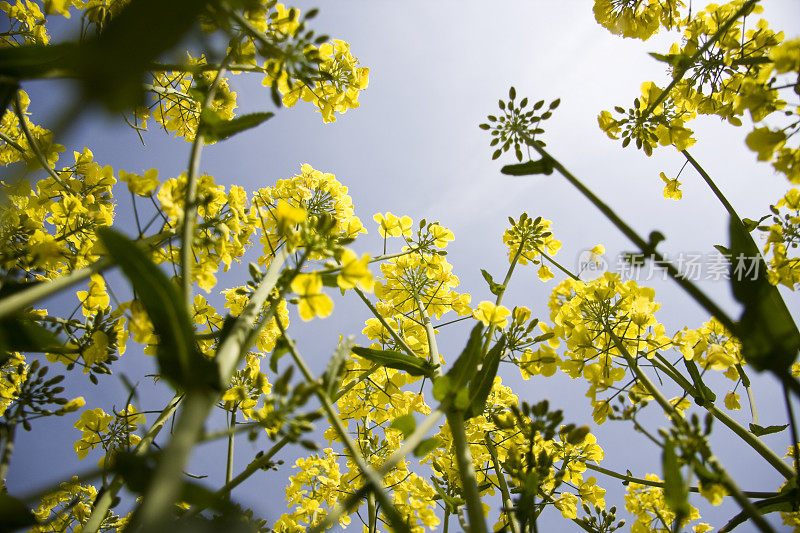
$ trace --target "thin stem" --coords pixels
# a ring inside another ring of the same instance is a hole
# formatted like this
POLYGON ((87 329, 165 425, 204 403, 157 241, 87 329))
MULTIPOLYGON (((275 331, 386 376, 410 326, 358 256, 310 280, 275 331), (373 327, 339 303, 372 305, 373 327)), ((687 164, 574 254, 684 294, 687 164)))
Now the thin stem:
POLYGON ((440 359, 437 343, 435 337, 435 332, 429 316, 418 295, 415 295, 415 299, 424 327, 425 327, 429 350, 429 360, 434 366, 434 378, 441 376, 442 372, 441 370, 440 359))
POLYGON ((14 107, 20 127, 36 157, 40 164, 51 177, 69 194, 75 194, 68 186, 49 165, 40 148, 36 142, 26 122, 21 103, 20 92, 16 91, 14 101, 14 107))
POLYGON ((651 255, 654 261, 665 267, 669 276, 698 303, 723 324, 730 331, 734 331, 736 327, 734 322, 730 316, 695 285, 682 276, 680 272, 627 224, 607 205, 561 164, 556 160, 543 148, 534 143, 532 147, 543 157, 548 159, 556 170, 607 217, 610 221, 644 253, 651 255))
POLYGON ((502 497, 503 505, 503 511, 506 515, 508 519, 508 524, 512 533, 519 533, 519 528, 514 515, 514 508, 507 482, 500 468, 495 446, 491 438, 490 432, 486 431, 484 435, 484 440, 490 455, 495 473, 497 476, 502 497))
POLYGON ((227 450, 226 472, 225 481, 226 484, 230 483, 233 474, 234 450, 236 419, 236 404, 230 414, 230 433, 228 437, 227 450))
MULTIPOLYGON (((581 520, 579 520, 576 518, 570 519, 585 531, 589 533, 596 533, 596 530, 590 527, 581 520)), ((554 505, 555 500, 548 494, 542 491, 540 493, 543 499, 549 503, 554 505)), ((534 528, 536 528, 536 520, 534 517, 534 528)))
MULTIPOLYGON (((619 339, 606 324, 606 330, 612 340, 624 357, 644 388, 652 395, 678 428, 686 428, 687 424, 674 406, 666 400, 660 391, 640 368, 619 339)), ((708 450, 700 450, 704 458, 720 476, 720 482, 741 507, 751 518, 761 531, 767 533, 774 531, 755 507, 744 495, 719 462, 708 450)))
POLYGON ((11 458, 14 448, 16 432, 16 428, 22 408, 22 404, 19 404, 14 411, 15 412, 5 425, 5 440, 0 461, 0 489, 6 490, 6 480, 11 458))
MULTIPOLYGON (((793 470, 779 457, 755 435, 725 413, 716 408, 712 402, 705 400, 700 405, 730 429, 760 455, 782 475, 788 479, 794 476, 793 470)), ((660 367, 664 373, 671 377, 686 393, 694 397, 698 397, 700 392, 691 387, 688 383, 668 361, 662 357, 661 362, 664 366, 660 367)))
POLYGON ((465 432, 463 413, 458 411, 447 413, 447 421, 450 428, 463 491, 463 495, 466 502, 470 533, 487 533, 487 529, 479 490, 477 484, 474 467, 465 432))
MULTIPOLYGON (((626 483, 633 483, 641 485, 663 488, 666 484, 660 481, 656 481, 635 477, 620 473, 589 463, 582 463, 589 469, 620 480, 626 483)), ((767 498, 776 496, 778 493, 774 492, 754 491, 743 491, 743 494, 750 498, 767 498)), ((700 489, 694 486, 689 488, 690 492, 700 493, 700 489)))
MULTIPOLYGON (((50 281, 36 284, 27 289, 20 291, 0 300, 0 319, 10 316, 42 299, 55 294, 89 278, 94 274, 99 273, 113 266, 113 262, 107 257, 103 257, 90 265, 73 271, 66 275, 58 277, 50 281)), ((171 229, 152 236, 141 241, 148 246, 155 246, 175 235, 175 231, 171 229)))
POLYGON ((792 438, 793 458, 794 459, 796 476, 800 476, 800 440, 798 437, 798 429, 788 390, 784 385, 783 389, 785 402, 790 425, 790 429, 792 438))
MULTIPOLYGON (((184 203, 184 219, 182 236, 181 259, 181 274, 183 292, 187 308, 192 308, 192 290, 191 269, 193 256, 192 249, 197 210, 196 200, 197 182, 201 155, 204 143, 203 123, 201 118, 198 125, 192 145, 188 170, 186 192, 184 203)), ((223 60, 207 93, 201 107, 201 112, 209 108, 219 87, 227 64, 231 58, 229 53, 223 60)))
MULTIPOLYGON (((254 474, 256 472, 270 464, 273 457, 287 444, 294 440, 287 434, 274 444, 267 452, 253 460, 241 473, 234 477, 215 493, 212 500, 217 500, 228 496, 232 490, 254 474)), ((201 504, 192 507, 183 516, 186 518, 196 515, 208 506, 201 504)))
POLYGON ((711 414, 735 433, 776 469, 782 475, 789 480, 795 475, 793 469, 788 465, 776 454, 757 437, 725 413, 716 408, 713 404, 708 403, 705 407, 711 414))

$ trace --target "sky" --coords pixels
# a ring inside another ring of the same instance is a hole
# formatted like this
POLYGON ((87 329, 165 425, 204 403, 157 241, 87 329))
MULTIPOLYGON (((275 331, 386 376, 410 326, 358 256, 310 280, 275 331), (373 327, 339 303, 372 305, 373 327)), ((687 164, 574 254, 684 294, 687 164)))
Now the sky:
MULTIPOLYGON (((597 210, 557 175, 509 178, 498 171, 512 156, 492 161, 488 134, 477 127, 514 85, 520 97, 563 101, 545 127, 549 151, 643 235, 657 229, 668 238, 662 245, 668 256, 712 253, 714 244, 727 244, 727 214, 696 174, 687 169, 681 177, 684 200, 664 200, 659 172, 674 176, 684 163, 681 154, 661 147, 651 158, 632 148, 623 149, 598 129, 596 118, 601 110, 630 105, 642 82, 651 80, 663 87, 669 80, 665 68, 646 53, 665 51, 678 36, 658 34, 646 42, 615 37, 595 22, 589 0, 480 2, 342 0, 335 3, 295 2, 299 9, 322 8, 312 28, 348 42, 361 64, 370 68, 370 85, 360 96, 360 106, 327 125, 309 104, 281 110, 267 124, 205 149, 201 169, 226 186, 236 184, 252 190, 297 174, 303 162, 334 175, 349 188, 357 213, 371 232, 356 243, 356 249, 378 254, 382 245, 371 216, 381 211, 438 221, 456 234, 447 255, 461 281, 460 291, 472 293, 474 303, 493 298, 479 272, 483 267, 498 278, 509 264, 501 238, 509 216, 517 218, 522 212, 552 220, 555 237, 564 243, 556 259, 573 269, 581 252, 603 243, 612 270, 620 253, 634 248, 597 210)), ((691 123, 699 142, 689 151, 709 172, 742 216, 757 219, 786 192, 789 185, 743 145, 750 124, 737 129, 706 117, 691 123)), ((584 385, 561 376, 523 381, 514 369, 503 369, 501 376, 521 398, 533 403, 544 398, 565 411, 568 421, 591 424, 607 454, 603 466, 640 475, 660 472, 659 450, 618 422, 594 427, 584 385)), ((63 142, 69 150, 90 146, 99 162, 133 173, 159 167, 161 179, 177 175, 186 168, 190 144, 152 130, 145 136, 146 146, 116 117, 90 112, 63 142)), ((25 490, 89 466, 90 458, 78 465, 70 445, 80 435, 68 417, 44 423, 20 437, 8 485, 25 490)), ((316 371, 321 372, 341 333, 359 335, 368 313, 354 297, 333 295, 336 307, 332 317, 304 324, 293 314, 294 337, 316 371)), ((718 427, 715 452, 747 490, 775 490, 778 480, 759 463, 760 458, 729 439, 725 428, 718 427)), ((657 315, 670 334, 686 326, 699 327, 709 316, 669 281, 640 279, 640 283, 653 285, 662 308, 657 315)), ((283 485, 295 455, 288 454, 285 469, 249 481, 234 495, 272 521, 282 512, 283 485)), ((510 285, 505 305, 525 305, 546 322, 548 293, 562 276, 543 284, 532 267, 520 267, 510 285)), ((69 92, 68 84, 49 81, 28 83, 35 123, 47 123, 69 92)), ((127 397, 119 381, 109 377, 93 388, 82 375, 69 379, 87 399, 87 407, 121 406, 127 397)), ((789 36, 800 36, 800 4, 795 0, 768 0, 763 16, 789 36)), ((240 113, 274 109, 259 79, 242 75, 231 80, 239 96, 240 113)), ((763 426, 785 419, 780 392, 771 379, 758 377, 755 384, 763 426)), ((209 484, 218 484, 224 473, 223 446, 204 444, 188 471, 210 475, 209 484)), ((455 357, 464 345, 467 325, 442 328, 439 344, 445 357, 455 357)), ((145 409, 161 409, 170 392, 141 380, 139 396, 145 409)), ((736 309, 726 281, 702 280, 699 285, 727 309, 736 309)), ((117 364, 127 375, 139 376, 152 362, 131 349, 117 364)), ((624 487, 610 479, 600 479, 609 505, 623 506, 624 487)), ((236 471, 244 467, 261 446, 242 440, 237 449, 236 471)), ((717 523, 733 514, 733 505, 713 509, 703 506, 704 520, 717 523)), ((220 290, 247 275, 245 264, 220 277, 220 290)), ((542 518, 563 532, 574 526, 550 509, 542 518)), ((780 453, 789 443, 783 434, 764 439, 780 453)), ((796 317, 800 306, 791 291, 783 293, 796 317)), ((747 407, 733 416, 746 425, 750 420, 747 407)), ((651 428, 668 424, 657 416, 651 419, 651 428)), ((712 381, 724 395, 727 380, 712 381)))

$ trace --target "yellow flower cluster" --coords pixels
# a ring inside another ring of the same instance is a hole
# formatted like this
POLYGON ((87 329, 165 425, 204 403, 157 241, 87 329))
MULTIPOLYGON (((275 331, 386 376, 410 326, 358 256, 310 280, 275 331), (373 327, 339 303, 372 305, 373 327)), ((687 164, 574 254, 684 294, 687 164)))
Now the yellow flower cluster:
MULTIPOLYGON (((198 88, 211 86, 216 72, 203 70, 207 63, 205 57, 194 58, 188 53, 185 64, 186 70, 159 72, 154 74, 150 90, 153 94, 153 104, 135 109, 136 128, 147 129, 147 120, 150 116, 167 131, 190 142, 194 141, 200 120, 204 95, 198 88)), ((237 105, 236 93, 230 90, 227 79, 222 77, 208 109, 220 119, 229 120, 234 117, 234 110, 237 105)), ((206 144, 213 142, 206 140, 206 144)))
MULTIPOLYGON (((294 507, 291 513, 285 513, 274 524, 273 529, 279 533, 301 533, 312 525, 317 523, 327 515, 326 505, 329 509, 338 502, 341 490, 345 489, 341 484, 341 475, 336 455, 331 448, 323 450, 324 456, 314 455, 310 457, 297 459, 294 466, 299 471, 289 478, 289 482, 286 488, 286 499, 289 507, 294 507)), ((340 522, 342 526, 346 526, 351 521, 346 515, 340 522)))
MULTIPOLYGON (((76 475, 70 481, 62 483, 58 489, 43 496, 40 505, 32 512, 39 522, 31 531, 37 533, 73 531, 80 531, 82 527, 88 520, 98 493, 94 486, 80 484, 76 475)), ((100 525, 103 530, 121 530, 130 522, 131 514, 121 518, 113 512, 109 512, 100 525)))
POLYGON ((540 265, 538 276, 542 281, 546 281, 554 277, 548 266, 544 264, 543 255, 554 256, 561 247, 561 243, 552 236, 551 221, 539 217, 532 219, 524 212, 517 221, 508 218, 512 226, 503 233, 503 242, 508 248, 509 261, 513 264, 515 261, 525 266, 529 262, 535 265, 540 265))
POLYGON ((654 315, 661 305, 654 301, 654 289, 639 286, 632 280, 623 282, 616 273, 606 273, 599 278, 588 282, 567 279, 554 288, 549 302, 553 331, 567 346, 559 367, 572 378, 584 377, 591 385, 586 394, 592 401, 595 422, 602 423, 610 412, 609 401, 598 398, 598 394, 615 389, 615 384, 625 379, 627 366, 625 354, 633 358, 643 353, 652 358, 654 351, 671 347, 674 341, 665 335, 665 327, 657 321, 654 315))
POLYGON ((126 408, 109 415, 100 408, 88 409, 83 412, 73 426, 82 432, 81 438, 74 443, 74 450, 81 461, 88 455, 89 451, 99 446, 104 450, 105 454, 99 461, 98 465, 105 468, 110 467, 109 460, 113 461, 114 456, 118 450, 126 450, 139 443, 141 439, 135 432, 139 424, 145 424, 145 414, 137 412, 135 406, 130 405, 126 408))

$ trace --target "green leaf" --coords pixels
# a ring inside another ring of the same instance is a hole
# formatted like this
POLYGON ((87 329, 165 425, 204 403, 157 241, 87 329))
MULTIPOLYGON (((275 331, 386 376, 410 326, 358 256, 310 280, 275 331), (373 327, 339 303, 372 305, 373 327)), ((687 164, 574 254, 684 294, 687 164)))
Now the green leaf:
POLYGON ((499 295, 505 288, 505 285, 498 284, 494 281, 491 275, 485 270, 481 268, 481 274, 488 284, 491 292, 495 295, 499 295))
POLYGON ((501 173, 508 175, 519 176, 541 174, 549 175, 553 173, 553 164, 551 158, 543 158, 538 160, 517 164, 507 165, 501 168, 501 173))
POLYGON ((736 327, 734 333, 742 343, 742 352, 746 361, 760 371, 768 370, 784 374, 795 360, 800 346, 800 333, 777 288, 767 280, 767 266, 750 234, 738 218, 731 217, 730 224, 731 255, 730 276, 732 288, 735 298, 744 305, 744 310, 736 327), (755 277, 749 272, 737 270, 740 258, 744 258, 746 268, 754 261, 755 277))
POLYGON ((0 320, 0 366, 9 358, 11 352, 32 352, 43 353, 51 350, 59 351, 63 348, 63 344, 54 333, 27 317, 21 316, 11 316, 0 320))
POLYGON ((432 451, 440 446, 440 441, 438 437, 434 436, 421 442, 415 448, 413 452, 416 457, 423 457, 432 451))
POLYGON ((506 339, 504 335, 497 344, 495 344, 485 357, 480 370, 474 378, 469 382, 469 391, 470 401, 465 413, 465 419, 469 419, 476 416, 483 414, 488 396, 490 394, 499 366, 501 358, 505 349, 506 339))
POLYGON ((219 117, 216 112, 210 109, 205 109, 201 114, 201 122, 203 126, 203 133, 206 139, 210 141, 216 141, 223 140, 243 131, 256 127, 274 116, 274 113, 268 112, 262 112, 243 115, 230 120, 224 120, 219 117))
POLYGON ((77 59, 85 96, 101 101, 109 110, 117 111, 142 102, 143 98, 143 79, 151 63, 182 41, 184 36, 195 24, 198 17, 210 2, 199 0, 134 0, 106 24, 100 36, 83 44, 77 59))
POLYGON ((391 424, 392 428, 400 430, 402 433, 404 438, 408 438, 415 431, 416 427, 416 420, 412 414, 408 414, 397 417, 393 420, 391 424))
POLYGON ((335 351, 329 362, 326 370, 322 377, 323 388, 328 398, 333 398, 334 393, 339 389, 339 385, 341 381, 341 375, 354 343, 355 337, 349 336, 341 342, 335 351))
POLYGON ((782 431, 789 427, 789 424, 783 425, 775 425, 764 427, 751 423, 749 426, 750 431, 755 435, 759 437, 766 435, 777 433, 782 431))
POLYGON ((378 350, 362 347, 353 347, 352 351, 356 354, 372 362, 391 368, 402 370, 413 376, 425 376, 429 377, 432 375, 434 368, 429 362, 422 358, 391 350, 378 350))
POLYGON ((9 79, 29 79, 41 77, 56 69, 67 70, 74 70, 74 59, 79 47, 73 43, 62 43, 54 45, 25 45, 0 48, 0 76, 9 79))
POLYGON ((201 353, 196 345, 193 327, 182 296, 177 288, 137 244, 118 232, 109 228, 101 228, 97 232, 109 255, 120 268, 133 287, 153 323, 155 332, 159 337, 157 356, 160 372, 174 387, 181 389, 204 388, 222 389, 222 386, 216 364, 201 353))
POLYGON ((483 325, 479 322, 473 328, 466 346, 460 355, 453 364, 446 374, 451 383, 450 388, 456 391, 465 387, 475 374, 481 357, 482 343, 483 325))
POLYGON ((37 524, 37 520, 31 511, 19 500, 7 494, 0 494, 0 533, 8 533, 37 524))
POLYGON ((688 499, 688 490, 682 476, 680 469, 680 465, 675 448, 675 442, 671 440, 667 440, 663 449, 662 462, 664 473, 664 495, 665 501, 669 507, 676 515, 676 519, 680 522, 682 518, 688 516, 690 511, 688 499))
POLYGON ((287 341, 282 335, 277 341, 270 356, 270 362, 269 364, 270 368, 273 372, 277 372, 278 370, 277 364, 280 358, 289 351, 289 347, 287 341))

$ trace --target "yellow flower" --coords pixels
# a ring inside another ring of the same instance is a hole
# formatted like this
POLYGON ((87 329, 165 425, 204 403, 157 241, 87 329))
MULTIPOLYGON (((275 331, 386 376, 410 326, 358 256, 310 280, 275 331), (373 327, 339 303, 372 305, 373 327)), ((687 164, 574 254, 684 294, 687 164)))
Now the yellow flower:
POLYGON ((747 135, 746 140, 747 146, 753 151, 758 152, 758 161, 769 161, 772 157, 775 151, 781 147, 785 143, 786 135, 781 131, 773 131, 766 127, 757 128, 747 135))
POLYGON ((279 233, 284 235, 288 233, 290 228, 304 221, 307 215, 306 211, 304 209, 290 205, 287 201, 281 200, 271 214, 275 217, 279 233))
POLYGON ((679 188, 681 184, 677 179, 669 179, 664 172, 660 172, 660 177, 665 184, 663 191, 664 198, 678 200, 682 199, 682 192, 679 188))
POLYGON ((555 277, 554 275, 547 266, 542 264, 539 269, 537 274, 538 274, 539 279, 543 281, 547 281, 555 277))
POLYGON ((396 237, 401 235, 411 237, 411 229, 413 222, 411 218, 407 216, 399 217, 395 216, 390 212, 383 214, 375 214, 373 218, 379 225, 379 232, 382 237, 392 236, 396 237))
POLYGON ((151 196, 159 184, 158 177, 158 169, 151 169, 145 172, 143 176, 127 172, 123 170, 119 170, 119 176, 120 180, 126 183, 131 193, 145 197, 151 196))
POLYGON ((730 391, 725 397, 724 402, 725 406, 729 409, 733 410, 737 410, 741 409, 740 400, 740 396, 732 391, 730 391))
POLYGON ((321 292, 323 284, 320 274, 316 273, 310 274, 298 274, 291 284, 291 290, 300 296, 299 309, 300 317, 305 321, 312 320, 316 315, 323 319, 331 314, 333 307, 333 302, 328 296, 321 292))
POLYGON ((341 260, 341 269, 337 279, 338 286, 343 289, 353 289, 357 284, 365 291, 373 291, 374 279, 368 267, 369 259, 369 254, 364 254, 360 260, 355 253, 349 249, 344 249, 341 260))
POLYGON ((506 327, 508 323, 508 318, 512 311, 503 306, 497 306, 493 303, 489 301, 482 301, 473 313, 473 317, 488 326, 494 326, 500 329, 502 329, 506 327))

